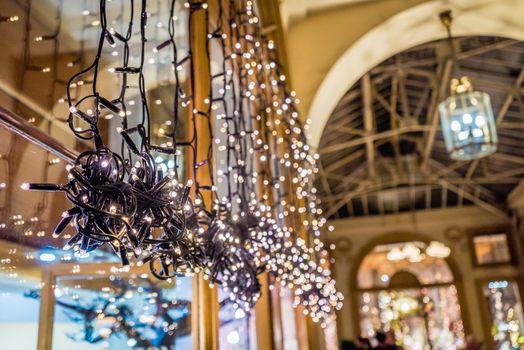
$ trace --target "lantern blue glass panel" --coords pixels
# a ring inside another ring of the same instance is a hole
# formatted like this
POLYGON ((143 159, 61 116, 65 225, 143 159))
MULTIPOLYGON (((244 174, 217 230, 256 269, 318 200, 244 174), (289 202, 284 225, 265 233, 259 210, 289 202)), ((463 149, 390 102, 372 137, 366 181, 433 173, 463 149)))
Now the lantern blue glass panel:
POLYGON ((445 144, 451 158, 458 160, 472 160, 481 158, 496 152, 498 140, 495 121, 489 95, 485 93, 476 91, 469 91, 450 96, 439 104, 441 123, 445 144))

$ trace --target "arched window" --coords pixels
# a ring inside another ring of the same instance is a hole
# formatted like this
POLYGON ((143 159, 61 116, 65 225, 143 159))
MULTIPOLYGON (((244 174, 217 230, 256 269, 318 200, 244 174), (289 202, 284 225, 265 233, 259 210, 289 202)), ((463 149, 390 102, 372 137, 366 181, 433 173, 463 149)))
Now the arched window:
POLYGON ((453 282, 453 275, 445 259, 429 255, 425 251, 427 247, 423 242, 417 241, 407 242, 379 245, 375 246, 371 252, 367 255, 362 262, 358 271, 357 281, 359 289, 383 288, 389 286, 391 282, 391 278, 400 272, 407 272, 413 274, 421 285, 429 285, 453 282))
POLYGON ((464 346, 464 330, 459 302, 453 274, 444 257, 449 255, 449 248, 438 242, 433 242, 428 245, 420 241, 376 245, 363 259, 357 273, 357 283, 359 298, 359 309, 361 336, 372 338, 377 331, 388 332, 405 350, 424 350, 429 349, 442 350, 459 349, 464 346))

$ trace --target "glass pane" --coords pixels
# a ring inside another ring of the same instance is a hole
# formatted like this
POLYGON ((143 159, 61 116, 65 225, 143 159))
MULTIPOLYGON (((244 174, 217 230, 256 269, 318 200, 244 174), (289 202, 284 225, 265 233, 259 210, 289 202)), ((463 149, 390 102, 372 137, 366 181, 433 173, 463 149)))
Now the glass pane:
POLYGON ((108 278, 88 276, 61 277, 57 279, 55 291, 56 301, 53 334, 53 350, 94 350, 110 348, 114 350, 137 349, 179 350, 192 348, 191 325, 190 318, 191 312, 192 278, 181 277, 170 283, 152 280, 146 275, 126 277, 113 275, 108 278))
POLYGON ((492 334, 494 345, 496 350, 515 349, 520 349, 524 343, 524 318, 518 284, 511 281, 501 280, 503 281, 490 281, 483 286, 483 293, 489 309, 491 334, 492 334))
POLYGON ((219 301, 220 306, 219 313, 219 320, 220 324, 219 333, 219 349, 236 350, 257 350, 256 322, 254 309, 249 313, 239 308, 235 308, 233 304, 228 298, 228 293, 223 291, 222 289, 219 289, 219 301))
POLYGON ((19 188, 23 182, 52 182, 65 178, 64 164, 55 157, 16 134, 0 126, 0 190, 0 304, 2 308, 0 315, 0 336, 2 340, 2 348, 17 350, 36 350, 38 334, 39 302, 30 292, 39 290, 41 281, 41 266, 48 263, 49 259, 57 260, 50 245, 63 245, 63 239, 54 240, 51 236, 54 226, 67 206, 66 200, 62 193, 29 193, 19 188))
MULTIPOLYGON (((26 191, 21 189, 22 183, 67 183, 67 175, 65 169, 65 162, 18 135, 0 126, 0 129, 0 160, 0 240, 9 242, 19 246, 18 252, 25 256, 24 263, 39 270, 41 264, 49 265, 54 263, 75 261, 82 262, 105 261, 118 261, 119 259, 115 254, 101 250, 83 255, 75 254, 71 251, 62 250, 74 231, 73 227, 68 227, 60 237, 54 238, 52 234, 56 225, 60 220, 62 213, 71 207, 63 192, 42 192, 26 191)), ((0 259, 9 257, 0 254, 0 259)))
POLYGON ((61 183, 67 181, 67 177, 64 163, 54 156, 16 134, 0 126, 0 180, 0 238, 28 246, 43 248, 50 245, 60 245, 64 243, 64 238, 58 239, 52 239, 52 230, 61 217, 61 213, 70 207, 63 193, 59 192, 35 192, 22 190, 21 185, 26 182, 40 182, 61 183))
POLYGON ((4 349, 19 350, 32 350, 37 348, 38 328, 39 310, 40 304, 38 299, 27 297, 28 292, 32 289, 38 289, 40 286, 40 271, 34 264, 32 249, 27 248, 3 241, 0 241, 0 305, 2 306, 0 314, 0 334, 1 344, 0 348, 4 349))
POLYGON ((462 349, 464 345, 464 331, 456 288, 451 284, 450 286, 414 289, 394 290, 362 293, 360 301, 360 309, 362 336, 372 339, 377 331, 387 332, 390 338, 406 350, 427 350, 432 349, 437 350, 462 349))
POLYGON ((0 314, 0 336, 7 348, 15 350, 29 350, 36 349, 39 311, 39 294, 42 267, 63 262, 85 262, 119 260, 110 253, 101 251, 76 257, 73 252, 60 249, 71 236, 72 229, 68 228, 60 238, 53 238, 52 233, 63 212, 70 207, 63 193, 39 192, 30 192, 20 189, 23 182, 43 182, 60 183, 66 181, 65 164, 56 157, 18 135, 0 126, 0 192, 0 304, 3 308, 0 314))
POLYGON ((511 257, 508 245, 507 236, 505 233, 475 236, 473 239, 477 263, 481 265, 485 264, 504 263, 510 263, 511 257))
MULTIPOLYGON (((90 65, 95 55, 94 49, 98 43, 99 37, 98 23, 99 3, 95 1, 76 2, 36 1, 31 3, 29 22, 30 33, 26 33, 26 10, 15 1, 2 1, 2 14, 17 15, 20 20, 0 26, 0 42, 4 49, 0 74, 7 87, 0 90, 0 102, 3 107, 15 112, 29 122, 71 148, 85 148, 87 143, 77 141, 66 122, 69 114, 64 81, 90 65), (30 38, 27 49, 23 48, 26 35, 30 38), (35 40, 40 35, 51 35, 41 40, 35 40), (59 28, 56 37, 51 36, 55 28, 59 28)), ((161 90, 173 88, 172 53, 169 47, 156 51, 152 50, 169 38, 167 27, 172 21, 178 50, 178 61, 186 56, 189 48, 188 31, 188 11, 183 5, 184 1, 177 1, 174 19, 169 18, 171 1, 149 1, 147 5, 152 24, 147 27, 147 37, 144 73, 150 100, 153 142, 167 142, 158 139, 162 134, 157 132, 161 124, 172 116, 172 97, 161 90)), ((106 99, 113 100, 120 96, 120 76, 110 72, 108 68, 122 65, 124 53, 123 46, 118 40, 113 48, 106 44, 103 53, 103 67, 99 72, 97 80, 106 99)), ((125 34, 130 16, 128 3, 120 1, 106 1, 107 20, 111 28, 125 34)), ((92 88, 92 75, 85 74, 70 87, 73 100, 88 94, 92 88)), ((104 112, 99 125, 105 137, 121 123, 122 117, 104 112)), ((138 64, 138 49, 136 45, 140 6, 135 6, 133 36, 129 58, 131 67, 138 64)), ((126 97, 128 106, 132 108, 131 99, 138 105, 138 77, 130 73, 127 78, 129 87, 126 97)), ((178 75, 182 81, 186 81, 188 69, 184 68, 178 75)), ((129 115, 129 123, 134 123, 138 115, 136 111, 129 115)))

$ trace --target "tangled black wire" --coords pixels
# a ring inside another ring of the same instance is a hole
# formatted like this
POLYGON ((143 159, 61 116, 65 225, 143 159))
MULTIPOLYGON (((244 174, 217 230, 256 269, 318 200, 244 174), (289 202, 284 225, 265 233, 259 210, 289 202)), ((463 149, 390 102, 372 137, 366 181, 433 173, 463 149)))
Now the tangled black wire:
MULTIPOLYGON (((69 106, 68 124, 78 138, 94 141, 94 150, 81 153, 72 166, 68 166, 69 181, 66 185, 43 184, 25 184, 24 187, 31 190, 64 191, 73 207, 67 211, 55 229, 55 236, 60 235, 73 222, 77 232, 65 245, 82 253, 91 251, 107 245, 120 255, 123 264, 128 266, 130 256, 140 263, 149 262, 152 274, 161 279, 169 279, 179 273, 192 274, 199 271, 203 263, 203 252, 198 243, 199 223, 190 195, 192 181, 188 181, 185 185, 179 184, 177 170, 166 172, 156 165, 152 152, 156 151, 176 155, 179 144, 173 134, 173 148, 165 149, 151 145, 150 118, 144 71, 147 19, 148 21, 147 0, 141 0, 140 19, 140 53, 138 66, 130 66, 130 50, 133 31, 134 0, 130 0, 130 16, 126 34, 122 35, 113 28, 109 29, 107 24, 106 1, 101 0, 99 19, 101 28, 95 58, 90 65, 72 76, 67 85, 67 99, 69 106), (121 66, 112 68, 110 72, 121 75, 121 88, 117 99, 102 97, 97 85, 104 45, 115 47, 118 42, 122 44, 124 53, 121 66), (99 125, 101 114, 105 110, 114 113, 122 118, 122 126, 117 128, 122 140, 122 150, 120 156, 105 146, 99 125), (137 75, 142 114, 141 123, 131 127, 127 121, 126 92, 129 87, 128 75, 137 75), (74 100, 71 92, 76 81, 88 74, 92 74, 92 92, 74 100)), ((176 47, 174 39, 173 14, 176 0, 172 0, 170 8, 168 44, 173 46, 175 72, 179 71, 182 62, 176 61, 176 47)), ((175 74, 176 96, 183 95, 177 72, 175 74)), ((178 116, 177 111, 179 100, 175 97, 175 126, 178 116)), ((162 42, 155 50, 166 46, 162 42)), ((182 145, 191 146, 189 141, 182 145)), ((193 7, 190 12, 199 10, 193 7)))
POLYGON ((126 34, 107 28, 106 0, 100 0, 100 34, 94 62, 69 79, 67 95, 70 113, 68 123, 77 137, 94 142, 94 150, 82 153, 68 169, 69 181, 66 185, 28 184, 27 189, 65 192, 73 207, 67 211, 55 230, 58 236, 72 222, 77 232, 67 245, 83 253, 109 245, 120 256, 123 264, 129 264, 131 257, 139 263, 149 263, 152 274, 160 279, 169 279, 181 273, 189 275, 202 271, 206 279, 222 286, 235 306, 249 311, 261 296, 260 273, 268 272, 272 282, 294 290, 295 305, 302 305, 312 318, 324 325, 341 306, 342 296, 337 291, 328 266, 329 254, 318 237, 325 223, 312 179, 318 171, 315 165, 316 156, 310 152, 302 123, 297 112, 295 93, 289 91, 273 43, 262 34, 260 23, 251 0, 216 1, 216 17, 209 18, 206 2, 191 0, 184 4, 188 15, 189 49, 181 59, 177 46, 175 28, 175 0, 171 0, 167 30, 169 37, 156 45, 152 52, 159 52, 171 46, 170 62, 173 74, 172 130, 165 135, 171 139, 171 146, 153 145, 144 64, 146 55, 147 1, 141 0, 140 23, 139 64, 132 67, 130 57, 133 35, 134 0, 129 0, 131 13, 126 34), (194 14, 204 10, 208 26, 206 52, 210 86, 203 108, 197 99, 197 64, 193 54, 194 14), (117 98, 102 97, 97 85, 104 45, 114 46, 121 43, 124 52, 121 66, 111 68, 111 72, 120 76, 121 88, 117 98), (102 111, 114 113, 123 119, 117 133, 121 138, 121 151, 118 155, 105 146, 99 124, 102 111), (142 119, 137 125, 129 125, 126 95, 131 75, 137 77, 142 119), (75 81, 85 74, 93 74, 91 93, 73 100, 69 90, 75 81), (180 183, 177 158, 182 155, 190 158, 189 180, 184 184, 180 183), (175 168, 168 171, 155 163, 155 152, 173 157, 175 168), (189 133, 185 140, 179 140, 180 116, 187 114, 189 133), (188 76, 190 87, 186 93, 182 85, 180 71, 188 76), (201 149, 199 138, 210 137, 206 151, 201 149), (207 170, 207 176, 198 176, 207 170))

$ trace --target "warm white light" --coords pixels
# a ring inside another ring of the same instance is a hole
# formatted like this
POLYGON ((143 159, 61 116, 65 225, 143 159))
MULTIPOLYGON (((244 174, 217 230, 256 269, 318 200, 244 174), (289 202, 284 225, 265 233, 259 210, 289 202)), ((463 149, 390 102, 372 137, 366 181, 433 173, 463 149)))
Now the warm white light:
POLYGON ((393 262, 402 260, 404 259, 404 255, 400 248, 396 247, 392 249, 387 253, 387 258, 388 260, 393 262))
POLYGON ((246 315, 244 310, 240 308, 235 311, 235 318, 237 319, 241 319, 245 317, 246 315))
POLYGON ((459 132, 461 129, 461 123, 459 121, 455 120, 453 121, 452 121, 451 125, 451 129, 456 132, 459 132))
POLYGON ((55 254, 45 252, 47 253, 41 253, 39 256, 39 260, 45 262, 52 262, 56 260, 56 258, 55 254))
POLYGON ((111 328, 104 327, 99 330, 100 335, 102 338, 106 338, 110 336, 112 332, 111 328))
POLYGON ((478 138, 483 136, 483 131, 481 129, 475 128, 477 129, 473 129, 472 132, 473 137, 474 137, 478 138))
POLYGON ((154 315, 140 315, 139 320, 143 323, 150 324, 154 322, 155 322, 156 318, 154 315))
POLYGON ((415 244, 411 243, 406 243, 402 249, 402 253, 406 259, 417 259, 420 255, 421 254, 420 249, 415 244))
POLYGON ((231 344, 238 344, 240 341, 240 337, 239 333, 235 330, 233 331, 231 331, 227 336, 227 341, 231 344))
POLYGON ((484 116, 482 115, 477 115, 475 119, 475 123, 478 127, 482 127, 486 124, 486 120, 484 116))
POLYGON ((462 131, 458 133, 458 140, 463 141, 467 140, 469 135, 469 132, 467 131, 462 131))
POLYGON ((426 254, 433 257, 438 258, 446 258, 450 255, 451 251, 451 249, 442 243, 437 241, 432 241, 426 249, 426 254))

